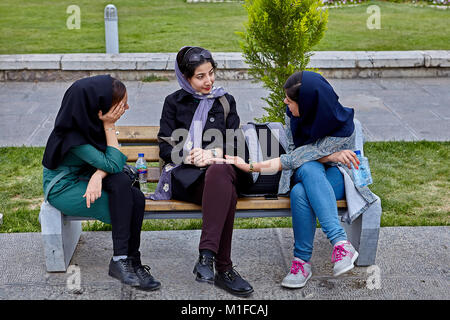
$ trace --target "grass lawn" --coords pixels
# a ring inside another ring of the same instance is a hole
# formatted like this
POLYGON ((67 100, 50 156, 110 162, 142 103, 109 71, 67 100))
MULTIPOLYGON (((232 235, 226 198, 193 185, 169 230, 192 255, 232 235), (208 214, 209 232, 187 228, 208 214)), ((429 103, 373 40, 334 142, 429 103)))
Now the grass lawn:
MULTIPOLYGON (((194 44, 205 47, 213 51, 240 51, 239 38, 234 32, 244 30, 244 23, 248 20, 245 8, 240 3, 210 3, 188 4, 183 0, 131 0, 101 1, 79 0, 75 2, 67 0, 54 1, 50 0, 1 0, 0 5, 0 54, 33 53, 50 53, 105 52, 103 9, 107 4, 114 3, 118 9, 120 52, 177 52, 182 46, 194 44), (79 5, 81 13, 81 29, 68 30, 66 26, 66 21, 70 14, 66 14, 67 7, 73 4, 79 5)), ((356 7, 330 9, 328 29, 323 39, 314 50, 403 50, 450 49, 447 32, 450 10, 414 7, 406 4, 371 1, 356 7), (367 7, 372 4, 379 5, 381 14, 381 30, 367 30, 366 23, 369 16, 366 12, 367 7)))
MULTIPOLYGON (((450 196, 450 142, 422 142, 368 142, 365 146, 366 154, 369 158, 374 181, 370 188, 375 193, 381 198, 383 210, 381 221, 381 226, 419 226, 450 225, 450 208, 448 200, 450 196)), ((38 220, 39 206, 43 199, 42 184, 42 170, 41 161, 43 153, 43 147, 3 147, 0 151, 0 212, 4 214, 3 223, 0 227, 0 232, 40 232, 40 227, 38 220)), ((201 219, 187 220, 148 220, 144 222, 143 230, 158 230, 197 229, 201 228, 201 219)), ((235 224, 236 228, 291 227, 291 218, 255 218, 253 219, 236 219, 235 224)), ((110 230, 110 226, 96 221, 84 224, 84 230, 110 230)))

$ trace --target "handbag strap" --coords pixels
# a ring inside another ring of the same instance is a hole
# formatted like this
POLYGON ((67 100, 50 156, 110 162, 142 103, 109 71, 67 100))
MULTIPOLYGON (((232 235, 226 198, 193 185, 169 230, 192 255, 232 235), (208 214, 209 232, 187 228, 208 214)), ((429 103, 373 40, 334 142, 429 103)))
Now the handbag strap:
POLYGON ((62 169, 62 171, 57 174, 50 182, 47 186, 47 187, 44 193, 44 201, 47 202, 48 195, 54 185, 61 179, 66 175, 70 173, 71 171, 69 167, 58 167, 62 169))
MULTIPOLYGON (((225 96, 224 94, 223 96, 222 96, 218 98, 223 108, 224 112, 224 121, 226 127, 226 123, 228 115, 230 111, 230 105, 228 101, 225 96)), ((173 147, 177 144, 176 143, 173 139, 172 141, 172 137, 160 137, 162 136, 158 137, 158 142, 163 142, 163 141, 167 143, 173 147)), ((160 166, 160 170, 162 168, 161 164, 160 166)))
POLYGON ((224 111, 224 122, 226 126, 227 117, 230 111, 230 105, 228 101, 225 96, 224 94, 223 96, 219 97, 219 100, 223 107, 224 111))

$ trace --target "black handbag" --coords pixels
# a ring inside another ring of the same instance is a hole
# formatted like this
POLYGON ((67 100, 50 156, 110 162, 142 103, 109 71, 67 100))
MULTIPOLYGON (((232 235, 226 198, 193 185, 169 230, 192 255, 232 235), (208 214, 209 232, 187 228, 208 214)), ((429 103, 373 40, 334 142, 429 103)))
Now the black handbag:
MULTIPOLYGON (((263 196, 269 198, 277 198, 279 182, 281 175, 281 171, 272 175, 266 175, 260 174, 257 180, 253 182, 252 174, 241 175, 241 184, 238 189, 239 194, 244 197, 249 196, 263 196)), ((263 145, 266 146, 267 150, 262 150, 263 157, 262 161, 272 159, 286 153, 286 151, 281 143, 277 143, 275 147, 279 150, 271 150, 272 145, 271 143, 272 139, 279 140, 276 139, 267 123, 262 124, 254 124, 259 142, 265 140, 263 145)), ((249 164, 249 153, 248 146, 246 143, 245 150, 245 161, 249 164)))
POLYGON ((140 189, 140 186, 138 176, 138 171, 136 167, 128 164, 125 164, 122 171, 129 177, 131 181, 131 185, 139 189, 140 189))

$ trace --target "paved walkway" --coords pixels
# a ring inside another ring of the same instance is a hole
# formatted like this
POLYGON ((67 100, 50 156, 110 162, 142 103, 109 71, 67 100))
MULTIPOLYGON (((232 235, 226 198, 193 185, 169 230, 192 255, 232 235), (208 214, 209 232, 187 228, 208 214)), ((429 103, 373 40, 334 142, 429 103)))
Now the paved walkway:
POLYGON ((46 273, 40 233, 0 234, 0 299, 126 299, 202 300, 213 299, 260 300, 377 299, 426 299, 450 299, 450 257, 449 253, 450 227, 390 227, 381 228, 375 267, 357 267, 338 278, 333 277, 331 259, 332 248, 322 231, 317 232, 312 260, 313 276, 303 289, 292 290, 281 287, 280 282, 289 270, 292 254, 293 235, 291 228, 257 229, 238 229, 234 230, 232 259, 238 271, 254 286, 255 292, 247 299, 237 298, 211 285, 195 282, 192 270, 197 258, 197 248, 201 230, 179 231, 161 231, 143 232, 141 246, 143 263, 151 265, 153 275, 163 283, 160 290, 148 293, 125 286, 107 275, 112 245, 110 232, 83 232, 71 263, 71 273, 46 273))
MULTIPOLYGON (((381 79, 330 79, 343 105, 355 108, 357 117, 363 125, 368 141, 397 140, 450 140, 450 78, 385 78, 381 79)), ((64 93, 71 83, 64 82, 5 82, 0 84, 0 146, 21 145, 44 146, 51 130, 64 93)), ((130 109, 117 124, 125 125, 158 125, 164 99, 168 94, 180 88, 175 81, 146 83, 140 82, 125 82, 128 88, 130 109)), ((260 98, 267 96, 267 90, 256 84, 246 80, 218 82, 217 84, 223 86, 236 98, 238 111, 243 124, 265 113, 262 107, 267 104, 260 98)))

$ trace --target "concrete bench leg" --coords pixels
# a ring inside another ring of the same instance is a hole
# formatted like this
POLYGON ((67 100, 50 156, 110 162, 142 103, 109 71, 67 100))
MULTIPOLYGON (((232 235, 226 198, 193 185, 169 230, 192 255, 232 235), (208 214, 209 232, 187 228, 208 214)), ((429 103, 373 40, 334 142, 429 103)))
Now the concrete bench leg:
POLYGON ((47 272, 64 272, 66 271, 78 242, 81 234, 81 221, 66 221, 63 214, 57 209, 52 206, 48 203, 42 202, 39 218, 43 242, 47 272))
POLYGON ((379 236, 381 212, 382 213, 380 198, 363 214, 358 217, 352 224, 342 223, 347 234, 349 240, 359 253, 359 257, 356 261, 356 266, 365 266, 374 265, 375 261, 379 236))

